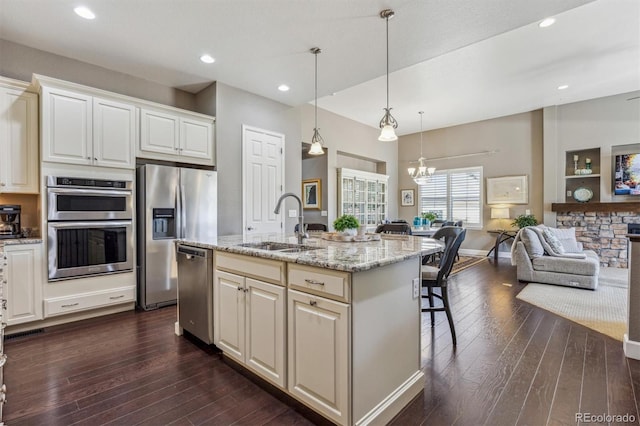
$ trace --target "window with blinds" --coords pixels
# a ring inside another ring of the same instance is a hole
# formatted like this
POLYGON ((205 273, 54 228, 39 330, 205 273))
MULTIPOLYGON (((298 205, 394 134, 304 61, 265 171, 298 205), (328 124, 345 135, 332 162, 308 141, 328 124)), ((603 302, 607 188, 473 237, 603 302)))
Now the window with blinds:
POLYGON ((436 171, 427 184, 419 186, 419 212, 433 212, 437 214, 439 219, 454 221, 462 220, 465 227, 482 227, 482 167, 460 169, 444 170, 436 171))

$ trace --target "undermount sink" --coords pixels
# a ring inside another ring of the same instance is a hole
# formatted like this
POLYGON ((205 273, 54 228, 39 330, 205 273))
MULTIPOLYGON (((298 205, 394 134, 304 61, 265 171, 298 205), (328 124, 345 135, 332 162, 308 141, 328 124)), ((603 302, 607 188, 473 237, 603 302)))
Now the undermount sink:
POLYGON ((292 253, 303 252, 305 251, 319 249, 320 247, 305 245, 303 245, 292 243, 272 242, 265 242, 245 243, 239 245, 244 247, 270 251, 276 251, 284 253, 292 253))

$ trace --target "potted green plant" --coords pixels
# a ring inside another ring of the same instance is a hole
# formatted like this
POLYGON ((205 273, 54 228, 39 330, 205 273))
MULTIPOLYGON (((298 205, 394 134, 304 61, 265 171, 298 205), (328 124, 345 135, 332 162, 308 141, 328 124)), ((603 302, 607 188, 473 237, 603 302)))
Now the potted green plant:
POLYGON ((336 231, 341 232, 348 235, 355 236, 360 225, 359 221, 355 216, 351 215, 342 215, 333 222, 333 226, 336 231))
POLYGON ((437 215, 435 213, 431 212, 423 212, 422 214, 421 212, 422 221, 422 225, 425 226, 430 226, 431 223, 436 219, 437 219, 437 215))
POLYGON ((516 226, 520 229, 521 229, 528 226, 533 226, 538 225, 538 222, 535 216, 528 214, 530 215, 520 215, 516 217, 512 223, 512 226, 516 226))

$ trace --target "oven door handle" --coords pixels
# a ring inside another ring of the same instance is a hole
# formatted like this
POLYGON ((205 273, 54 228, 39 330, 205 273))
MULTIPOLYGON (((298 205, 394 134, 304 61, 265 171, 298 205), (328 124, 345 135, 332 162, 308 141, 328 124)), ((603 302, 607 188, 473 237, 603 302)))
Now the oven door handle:
POLYGON ((86 189, 72 188, 74 189, 66 188, 48 188, 47 191, 48 193, 57 194, 82 195, 109 196, 131 196, 132 190, 102 190, 86 189))
POLYGON ((107 221, 77 221, 55 222, 48 222, 48 226, 54 229, 79 228, 104 228, 127 227, 131 227, 133 221, 129 220, 119 221, 114 221, 111 220, 107 221))

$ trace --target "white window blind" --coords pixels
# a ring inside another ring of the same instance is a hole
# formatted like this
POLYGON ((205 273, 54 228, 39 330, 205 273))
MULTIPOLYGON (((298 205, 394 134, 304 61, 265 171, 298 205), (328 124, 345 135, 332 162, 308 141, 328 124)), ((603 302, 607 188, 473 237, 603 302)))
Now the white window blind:
POLYGON ((482 227, 482 167, 475 167, 462 169, 440 170, 435 173, 427 184, 419 186, 419 212, 435 212, 440 219, 454 221, 462 220, 465 227, 482 227))

